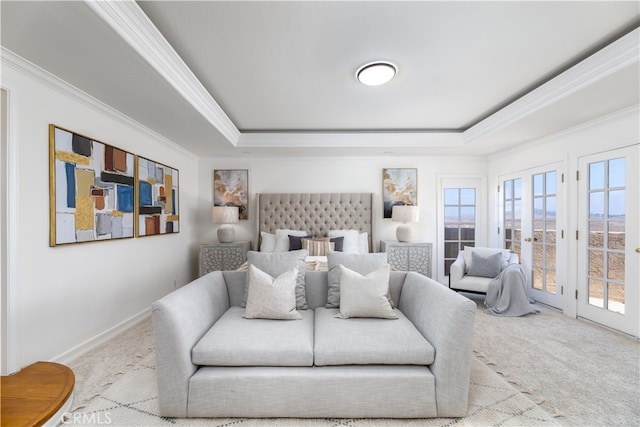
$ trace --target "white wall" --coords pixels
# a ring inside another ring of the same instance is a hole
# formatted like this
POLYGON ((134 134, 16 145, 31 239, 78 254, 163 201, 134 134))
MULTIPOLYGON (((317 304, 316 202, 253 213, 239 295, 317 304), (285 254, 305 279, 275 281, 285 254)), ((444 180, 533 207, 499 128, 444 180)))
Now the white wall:
POLYGON ((197 228, 196 218, 199 194, 198 160, 195 156, 154 134, 119 113, 88 97, 50 75, 17 59, 12 59, 10 64, 3 56, 2 86, 10 92, 11 112, 16 118, 15 140, 9 142, 17 148, 18 190, 18 238, 19 318, 19 365, 23 367, 39 360, 66 360, 91 345, 123 322, 147 314, 151 303, 174 289, 174 280, 179 287, 191 280, 196 274, 197 228), (49 151, 48 124, 54 124, 179 169, 181 226, 180 234, 49 247, 49 151))
MULTIPOLYGON (((489 181, 489 214, 490 246, 502 246, 502 236, 494 232, 499 225, 498 207, 500 203, 499 195, 495 190, 500 183, 499 176, 545 165, 557 161, 563 161, 563 170, 558 171, 565 174, 565 191, 566 199, 564 215, 558 222, 565 224, 568 239, 564 256, 565 263, 558 268, 565 268, 566 283, 558 283, 565 286, 564 312, 571 317, 576 315, 575 299, 571 297, 576 289, 577 242, 573 237, 578 227, 578 184, 576 177, 579 159, 584 156, 635 145, 640 151, 640 118, 639 109, 637 105, 564 131, 560 133, 528 144, 508 152, 493 156, 488 161, 489 181)), ((628 194, 628 203, 640 205, 639 194, 628 194)))
MULTIPOLYGON (((232 158, 218 159, 206 158, 201 160, 199 182, 201 193, 198 222, 201 232, 199 239, 201 243, 216 241, 216 226, 211 223, 211 208, 213 200, 213 169, 248 169, 250 199, 249 220, 240 222, 236 227, 236 240, 252 240, 255 249, 257 238, 256 193, 278 193, 313 192, 317 193, 340 192, 374 192, 373 221, 373 247, 378 248, 380 240, 395 240, 395 231, 397 224, 382 218, 382 168, 418 168, 418 205, 420 209, 420 222, 412 225, 417 240, 432 242, 436 251, 436 224, 437 178, 439 174, 460 175, 465 176, 469 174, 486 175, 486 162, 484 158, 446 157, 429 157, 315 157, 293 158, 278 157, 270 158, 232 158)), ((436 268, 436 253, 431 267, 436 268)))

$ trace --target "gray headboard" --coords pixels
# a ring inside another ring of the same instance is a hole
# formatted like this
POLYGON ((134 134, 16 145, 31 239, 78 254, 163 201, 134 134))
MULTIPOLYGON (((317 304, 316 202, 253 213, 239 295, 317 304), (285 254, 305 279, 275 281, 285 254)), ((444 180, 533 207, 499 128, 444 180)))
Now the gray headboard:
POLYGON ((277 194, 258 194, 258 225, 259 231, 274 233, 276 229, 284 229, 305 230, 316 236, 326 236, 329 230, 342 229, 355 229, 361 232, 367 232, 369 237, 369 250, 372 251, 372 193, 279 193, 277 194))

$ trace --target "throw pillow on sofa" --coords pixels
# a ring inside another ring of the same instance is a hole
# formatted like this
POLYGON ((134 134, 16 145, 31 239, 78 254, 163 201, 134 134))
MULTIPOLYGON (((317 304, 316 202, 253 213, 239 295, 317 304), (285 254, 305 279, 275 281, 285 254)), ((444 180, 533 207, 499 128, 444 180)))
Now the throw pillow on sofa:
POLYGON ((352 317, 361 317, 391 319, 397 319, 398 317, 393 310, 388 298, 390 269, 389 264, 366 275, 360 274, 341 265, 339 267, 341 275, 340 284, 340 312, 336 317, 345 319, 352 317))
POLYGON ((370 273, 386 265, 387 265, 387 253, 352 254, 352 253, 330 251, 327 255, 328 269, 328 288, 326 308, 338 308, 340 305, 340 271, 339 266, 342 265, 358 273, 365 275, 370 273))
POLYGON ((245 312, 243 317, 250 319, 266 319, 297 320, 302 319, 301 315, 296 309, 296 298, 295 291, 298 272, 297 267, 286 271, 275 278, 257 268, 253 265, 249 265, 248 273, 249 281, 248 292, 245 312))
MULTIPOLYGON (((296 284, 296 309, 307 309, 305 286, 305 259, 308 255, 307 250, 297 250, 299 251, 279 252, 268 253, 264 252, 250 251, 247 254, 247 262, 248 266, 254 265, 259 269, 273 277, 276 277, 285 272, 293 268, 298 268, 298 274, 296 284)), ((245 307, 246 305, 249 280, 249 275, 247 274, 244 297, 241 307, 245 307)))

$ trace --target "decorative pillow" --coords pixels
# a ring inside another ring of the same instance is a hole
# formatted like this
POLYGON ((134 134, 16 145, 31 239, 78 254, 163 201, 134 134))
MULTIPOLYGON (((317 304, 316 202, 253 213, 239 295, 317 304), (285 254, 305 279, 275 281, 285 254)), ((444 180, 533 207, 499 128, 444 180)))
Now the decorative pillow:
POLYGON ((309 234, 307 231, 303 231, 286 229, 278 229, 275 234, 276 238, 274 252, 285 252, 289 251, 289 235, 298 236, 306 236, 309 234))
POLYGON ((340 305, 340 286, 341 274, 338 266, 342 265, 360 274, 366 275, 386 265, 387 265, 387 253, 354 254, 343 252, 330 251, 327 256, 328 268, 328 291, 326 308, 338 308, 340 305))
POLYGON ((264 232, 261 232, 261 238, 260 251, 263 252, 274 252, 275 248, 276 241, 276 237, 275 234, 268 233, 264 232))
POLYGON ((247 274, 249 278, 248 293, 246 307, 243 317, 250 319, 254 319, 258 318, 267 319, 297 320, 302 319, 301 315, 296 309, 296 300, 295 291, 298 272, 297 268, 290 269, 274 278, 251 264, 247 274))
POLYGON ((340 237, 344 237, 343 244, 343 252, 348 253, 352 253, 357 254, 361 253, 360 242, 360 233, 356 230, 330 230, 328 233, 328 237, 333 238, 340 237))
POLYGON ((465 246, 464 249, 463 255, 465 262, 465 273, 468 274, 470 268, 473 262, 472 257, 472 253, 475 252, 485 257, 491 255, 495 253, 502 253, 501 268, 502 270, 507 266, 510 257, 510 253, 508 250, 499 248, 473 247, 465 246))
POLYGON ((368 233, 364 232, 359 234, 359 249, 361 254, 364 254, 369 253, 369 244, 368 233))
MULTIPOLYGON (((294 268, 298 268, 298 275, 296 283, 296 305, 297 309, 307 309, 305 286, 305 259, 308 255, 307 250, 298 250, 300 251, 277 252, 268 253, 264 252, 249 251, 247 254, 247 262, 249 266, 254 265, 259 269, 273 277, 276 277, 288 270, 294 268)), ((249 282, 249 276, 247 273, 245 292, 242 307, 246 306, 248 286, 249 282)))
POLYGON ((292 235, 288 235, 289 241, 289 251, 305 249, 302 244, 302 240, 307 238, 311 238, 314 236, 310 235, 300 236, 292 235))
POLYGON ((329 238, 330 242, 334 243, 334 250, 339 252, 343 252, 344 241, 344 237, 342 236, 340 237, 329 238))
POLYGON ((302 239, 302 249, 308 250, 310 256, 327 256, 328 252, 335 250, 335 243, 331 242, 328 237, 327 238, 307 239, 309 238, 302 239))
POLYGON ((472 262, 469 270, 468 275, 481 277, 494 278, 500 274, 502 261, 502 254, 499 252, 486 256, 481 255, 477 252, 472 252, 472 262))
POLYGON ((398 317, 393 310, 387 297, 389 290, 389 279, 390 273, 389 264, 364 276, 341 265, 339 267, 341 276, 340 283, 340 290, 341 294, 340 305, 340 312, 336 317, 344 319, 352 317, 368 317, 390 319, 397 319, 398 317))

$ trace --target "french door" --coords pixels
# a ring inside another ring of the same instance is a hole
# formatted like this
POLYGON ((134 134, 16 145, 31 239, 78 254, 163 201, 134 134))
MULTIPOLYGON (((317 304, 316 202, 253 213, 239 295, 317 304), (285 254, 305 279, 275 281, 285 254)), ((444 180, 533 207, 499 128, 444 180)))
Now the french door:
POLYGON ((518 254, 528 279, 529 295, 537 301, 562 309, 564 285, 566 275, 564 269, 558 270, 556 266, 566 264, 560 259, 566 255, 562 211, 564 204, 564 177, 562 171, 562 161, 551 164, 515 173, 501 178, 502 190, 503 243, 505 248, 518 254))
POLYGON ((640 146, 635 146, 579 158, 578 205, 579 225, 578 230, 577 315, 635 336, 639 334, 639 304, 640 259, 639 190, 640 173, 638 161, 640 146))

